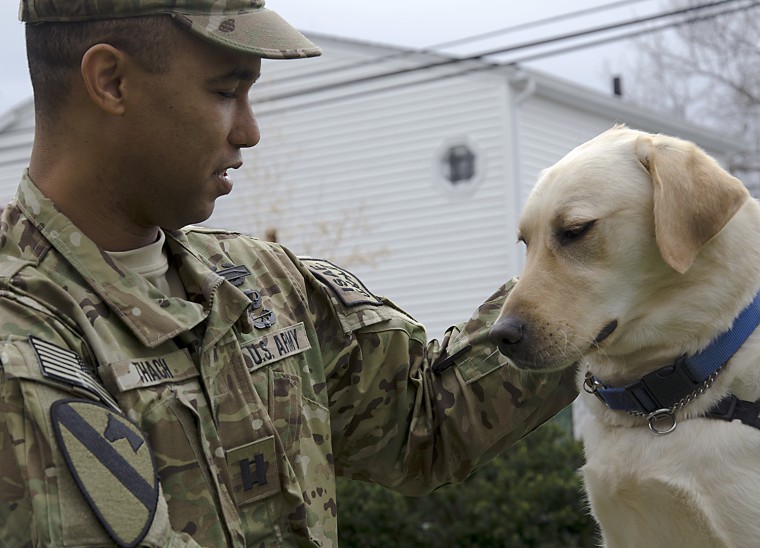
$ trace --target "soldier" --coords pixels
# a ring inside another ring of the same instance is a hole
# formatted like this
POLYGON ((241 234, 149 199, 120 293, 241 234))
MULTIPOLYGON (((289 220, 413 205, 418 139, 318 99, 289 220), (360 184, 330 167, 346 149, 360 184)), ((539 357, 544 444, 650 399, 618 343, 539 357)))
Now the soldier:
POLYGON ((0 546, 336 546, 336 475, 372 481, 407 494, 423 494, 443 484, 458 481, 570 403, 576 394, 571 375, 517 373, 487 340, 488 330, 513 282, 505 284, 465 322, 448 330, 441 342, 427 340, 422 326, 386 299, 373 294, 354 275, 323 260, 300 259, 281 246, 236 233, 186 226, 209 218, 216 199, 233 188, 229 171, 241 165, 241 150, 260 141, 248 96, 264 58, 312 57, 321 51, 258 0, 22 0, 20 16, 26 22, 28 56, 35 97, 36 135, 30 163, 0 223, 0 546))

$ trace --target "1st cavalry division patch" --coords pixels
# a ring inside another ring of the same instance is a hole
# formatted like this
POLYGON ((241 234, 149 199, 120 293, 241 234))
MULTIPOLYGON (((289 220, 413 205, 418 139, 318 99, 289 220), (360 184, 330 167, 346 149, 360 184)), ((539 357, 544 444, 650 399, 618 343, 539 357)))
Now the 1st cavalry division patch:
POLYGON ((68 467, 80 490, 100 522, 114 541, 120 546, 132 548, 140 543, 150 529, 158 503, 158 477, 153 455, 140 430, 123 415, 100 403, 88 400, 69 399, 55 402, 51 410, 52 425, 58 445, 63 454, 68 467))

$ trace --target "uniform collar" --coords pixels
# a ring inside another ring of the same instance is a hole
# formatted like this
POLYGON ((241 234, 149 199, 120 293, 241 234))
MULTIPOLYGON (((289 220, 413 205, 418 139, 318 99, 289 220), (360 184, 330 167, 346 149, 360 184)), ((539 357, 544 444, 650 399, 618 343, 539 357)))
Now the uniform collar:
POLYGON ((86 281, 93 290, 124 323, 141 343, 149 347, 155 347, 172 338, 191 329, 208 318, 212 310, 221 310, 217 301, 225 301, 224 314, 214 322, 217 330, 225 330, 244 312, 250 303, 245 295, 212 271, 212 266, 194 253, 182 233, 177 231, 167 231, 167 240, 171 250, 180 263, 180 275, 190 300, 185 300, 166 296, 142 276, 127 270, 89 239, 38 190, 26 171, 20 183, 17 198, 19 206, 50 243, 86 281))

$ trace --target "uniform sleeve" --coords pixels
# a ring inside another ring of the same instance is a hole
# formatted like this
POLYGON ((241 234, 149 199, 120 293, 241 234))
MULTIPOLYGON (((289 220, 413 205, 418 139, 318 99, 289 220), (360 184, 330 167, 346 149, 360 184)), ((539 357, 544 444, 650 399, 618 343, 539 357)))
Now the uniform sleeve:
POLYGON ((440 342, 426 339, 424 328, 388 301, 374 297, 349 273, 327 277, 309 264, 322 294, 327 297, 329 311, 317 320, 317 329, 323 342, 333 435, 333 445, 336 470, 339 475, 376 482, 409 495, 424 494, 442 485, 462 481, 473 471, 570 404, 577 395, 573 368, 561 373, 543 374, 519 372, 488 340, 488 332, 514 282, 506 283, 476 311, 469 321, 449 329, 440 342), (340 293, 348 287, 357 288, 362 295, 347 299, 340 293))
MULTIPOLYGON (((136 475, 146 476, 146 484, 150 484, 150 471, 144 472, 138 466, 120 480, 115 480, 105 464, 103 470, 78 479, 70 466, 95 455, 99 450, 78 441, 69 444, 67 452, 62 451, 60 438, 72 438, 68 428, 74 429, 65 412, 75 404, 87 411, 73 417, 83 424, 83 431, 102 432, 110 429, 114 447, 120 447, 129 441, 134 449, 120 450, 125 456, 142 448, 145 441, 120 412, 106 404, 107 392, 101 399, 97 395, 99 388, 83 377, 84 382, 77 383, 71 366, 79 359, 86 370, 87 349, 82 341, 68 325, 32 300, 3 292, 0 296, 0 316, 3 328, 0 343, 0 494, 0 546, 88 546, 115 545, 114 532, 125 545, 131 540, 141 539, 137 545, 159 547, 199 546, 187 534, 171 531, 166 504, 157 481, 155 492, 136 489, 138 502, 126 503, 129 496, 121 497, 120 507, 104 508, 104 501, 114 501, 108 489, 128 490, 140 480, 136 475), (61 408, 60 422, 54 421, 52 408, 61 408), (111 528, 109 533, 97 515, 98 510, 111 528), (89 494, 82 490, 79 483, 89 486, 89 494)), ((131 455, 122 461, 130 464, 131 455)))

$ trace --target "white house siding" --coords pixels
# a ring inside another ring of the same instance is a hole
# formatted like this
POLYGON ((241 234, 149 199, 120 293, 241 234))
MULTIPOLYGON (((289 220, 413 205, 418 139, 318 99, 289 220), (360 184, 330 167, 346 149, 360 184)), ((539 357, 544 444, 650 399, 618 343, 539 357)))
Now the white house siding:
POLYGON ((522 205, 542 171, 552 165, 575 147, 611 127, 615 121, 603 116, 580 111, 535 95, 525 102, 520 112, 522 165, 523 167, 520 196, 522 205))
MULTIPOLYGON (((262 134, 260 145, 244 154, 245 165, 235 176, 234 194, 220 201, 210 223, 262 236, 268 227, 276 227, 279 240, 298 253, 330 258, 356 272, 373 292, 387 295, 426 325, 432 336, 440 336, 448 325, 463 320, 512 272, 517 246, 503 238, 514 224, 514 209, 505 190, 511 183, 509 148, 504 140, 510 126, 506 81, 502 73, 463 76, 305 107, 291 100, 292 111, 284 110, 276 103, 256 103, 262 134), (439 175, 438 158, 448 142, 467 141, 480 156, 482 172, 475 188, 461 192, 446 186, 439 175)), ((266 64, 263 73, 276 64, 278 71, 270 85, 287 76, 288 62, 266 64)), ((378 81, 373 87, 389 85, 389 81, 378 81)), ((413 82, 416 76, 401 81, 413 82)), ((308 103, 314 97, 299 100, 308 103)))
POLYGON ((31 154, 34 126, 32 101, 30 100, 5 114, 0 113, 0 208, 14 197, 23 169, 27 166, 31 154))

